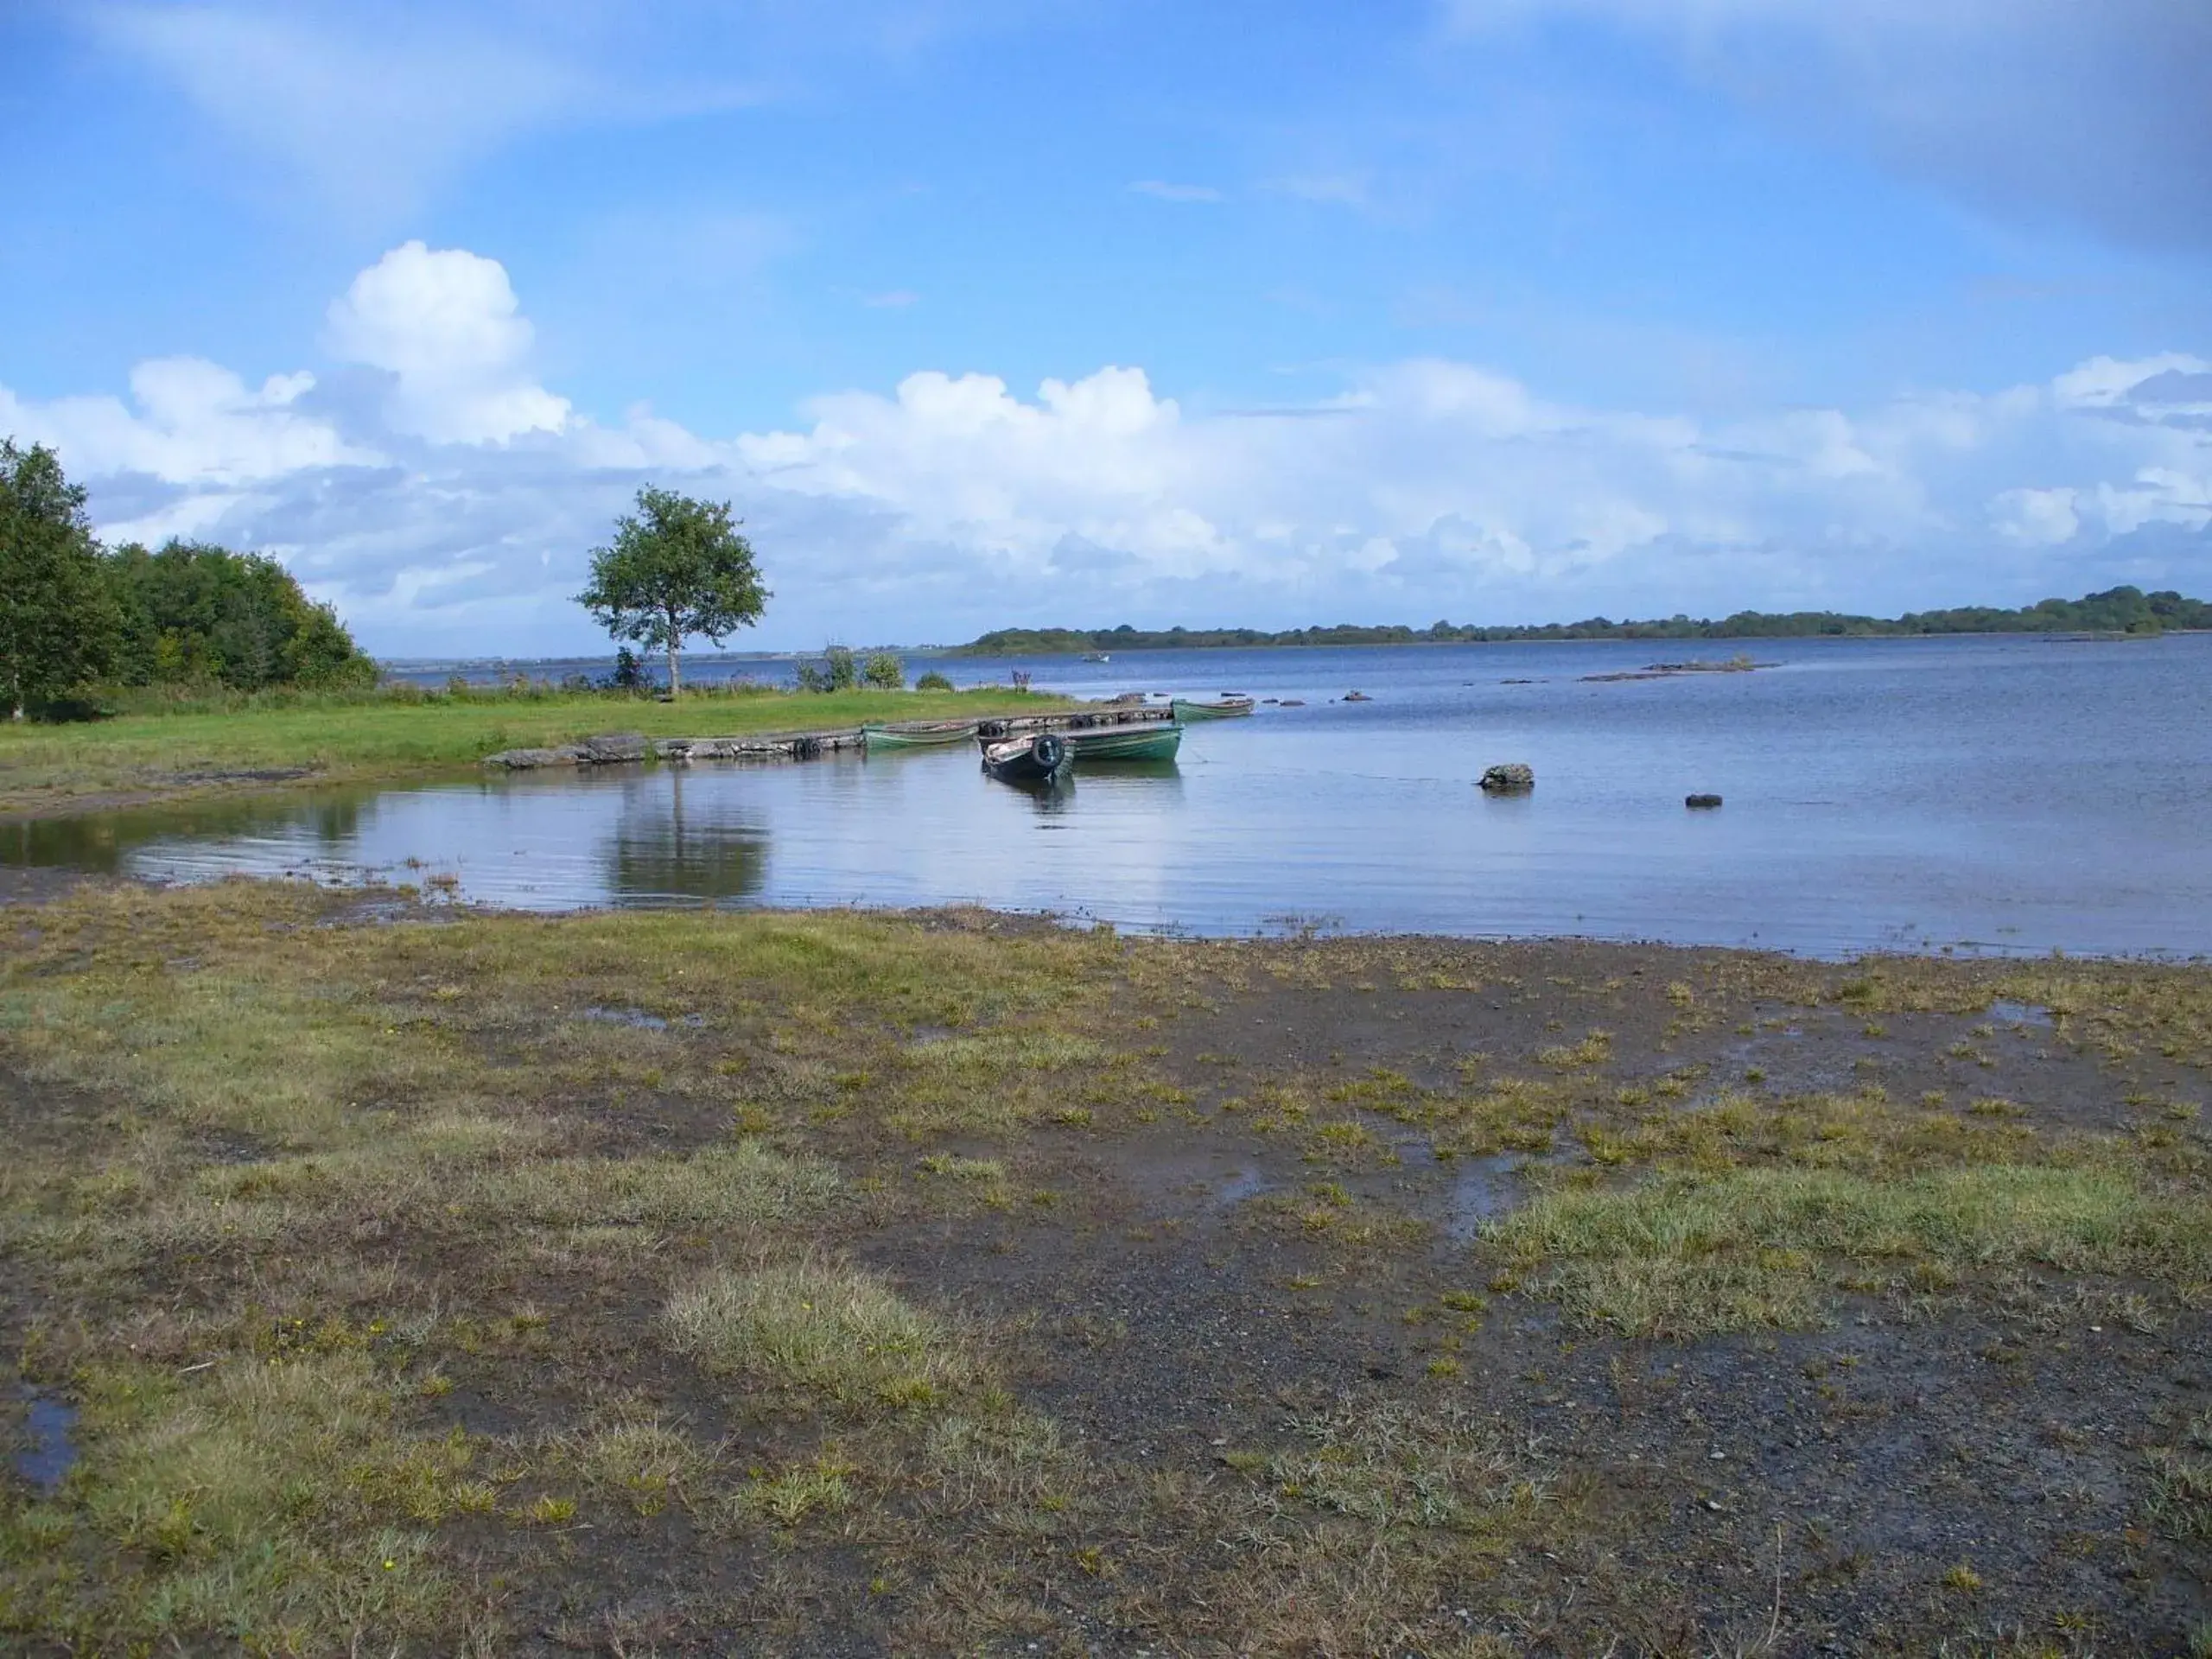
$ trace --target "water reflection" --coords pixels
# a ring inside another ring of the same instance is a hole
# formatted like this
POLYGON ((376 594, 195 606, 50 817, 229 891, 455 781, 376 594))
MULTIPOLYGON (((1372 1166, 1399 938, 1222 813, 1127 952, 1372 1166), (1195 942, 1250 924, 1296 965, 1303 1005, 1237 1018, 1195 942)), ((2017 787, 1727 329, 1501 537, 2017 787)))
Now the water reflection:
POLYGON ((619 898, 645 902, 689 899, 712 901, 752 896, 764 889, 767 876, 769 836, 765 828, 731 811, 718 792, 709 791, 702 803, 696 784, 680 769, 671 769, 665 791, 631 791, 604 852, 607 885, 619 898))
POLYGON ((1074 805, 1075 782, 1071 772, 1064 772, 1042 780, 993 779, 996 786, 1027 798, 1040 817, 1064 813, 1074 805))
POLYGON ((1171 808, 1181 803, 1184 794, 1184 773, 1176 760, 1101 763, 1087 770, 1078 767, 1070 774, 1070 789, 1080 789, 1094 799, 1122 808, 1148 810, 1171 808))
POLYGON ((26 1408, 23 1443, 12 1459, 16 1473, 40 1492, 49 1496, 58 1490, 79 1455, 72 1436, 79 1414, 73 1406, 45 1391, 28 1388, 18 1390, 26 1408))
POLYGON ((1183 780, 1179 766, 1174 760, 1096 763, 1090 768, 1069 767, 1044 780, 991 779, 995 789, 1026 798, 1039 817, 1060 817, 1075 810, 1081 802, 1103 810, 1169 810, 1181 802, 1183 780))
POLYGON ((363 817, 383 791, 358 786, 303 796, 200 802, 129 809, 92 816, 0 823, 0 862, 26 868, 71 868, 109 874, 130 873, 135 854, 149 846, 172 840, 205 841, 285 835, 335 851, 353 842, 359 834, 363 817))

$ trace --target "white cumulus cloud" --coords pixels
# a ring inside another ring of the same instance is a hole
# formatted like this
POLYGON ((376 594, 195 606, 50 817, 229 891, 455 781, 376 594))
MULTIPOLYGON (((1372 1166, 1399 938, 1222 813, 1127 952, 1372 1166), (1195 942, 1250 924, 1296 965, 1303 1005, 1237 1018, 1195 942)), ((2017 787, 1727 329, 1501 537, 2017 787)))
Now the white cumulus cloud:
POLYGON ((226 488, 305 470, 368 460, 371 453, 346 444, 333 425, 297 406, 316 383, 309 372, 270 376, 257 390, 230 370, 198 358, 173 357, 143 360, 130 373, 131 404, 108 394, 64 397, 34 409, 20 404, 5 388, 0 388, 0 425, 51 443, 88 474, 141 473, 170 484, 226 488))
POLYGON ((346 292, 329 307, 326 344, 337 358, 391 372, 395 379, 388 409, 396 429, 436 442, 480 442, 503 441, 530 431, 559 431, 569 419, 569 404, 531 379, 528 362, 533 335, 501 264, 462 250, 431 251, 418 240, 392 250, 357 276, 346 292))
POLYGON ((2015 542, 2031 546, 2051 546, 2070 541, 2080 531, 2082 521, 2076 508, 2076 493, 2070 488, 2017 488, 2001 493, 1992 503, 1992 523, 2000 534, 2015 542))
POLYGON ((1294 410, 1193 410, 1128 365, 1020 391, 990 374, 917 372, 889 391, 839 391, 811 399, 793 427, 717 437, 636 409, 615 423, 590 420, 533 378, 531 327, 497 261, 410 242, 364 271, 330 309, 326 340, 339 370, 246 379, 198 359, 151 359, 132 374, 130 400, 99 394, 34 403, 0 388, 0 431, 57 446, 110 535, 199 534, 278 555, 388 654, 588 648, 594 636, 573 603, 588 552, 646 481, 736 502, 778 594, 764 638, 791 646, 840 638, 955 639, 1002 622, 1502 620, 1813 605, 1893 608, 1980 599, 2014 602, 2124 581, 2212 590, 2212 363, 2185 353, 2077 364, 2040 385, 1918 394, 1857 409, 1783 409, 1736 420, 1574 404, 1475 364, 1417 359, 1348 372, 1336 395, 1294 410))

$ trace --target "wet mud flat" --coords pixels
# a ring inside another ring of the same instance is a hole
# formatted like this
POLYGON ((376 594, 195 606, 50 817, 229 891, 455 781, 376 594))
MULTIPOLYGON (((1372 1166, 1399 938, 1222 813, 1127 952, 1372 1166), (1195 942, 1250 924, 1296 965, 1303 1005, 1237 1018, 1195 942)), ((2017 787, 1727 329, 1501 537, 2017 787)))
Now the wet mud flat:
POLYGON ((5 1181, 1 1421, 16 1472, 0 1503, 0 1628, 27 1650, 631 1652, 1386 1653, 2202 1653, 2212 1626, 2212 1242, 2203 1110, 2212 1092, 2212 970, 2167 965, 1876 959, 1846 964, 1658 947, 1422 940, 1134 941, 989 914, 520 917, 365 906, 276 883, 158 893, 96 887, 0 911, 0 1109, 18 1155, 5 1181))

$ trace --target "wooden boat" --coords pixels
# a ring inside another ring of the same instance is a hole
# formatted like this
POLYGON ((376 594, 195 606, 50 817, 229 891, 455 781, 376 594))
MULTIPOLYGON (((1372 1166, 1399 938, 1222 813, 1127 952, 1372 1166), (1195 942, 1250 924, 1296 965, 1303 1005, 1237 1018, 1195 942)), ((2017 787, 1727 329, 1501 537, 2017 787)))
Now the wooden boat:
POLYGON ((1067 746, 1061 737, 1047 731, 1027 736, 982 743, 982 768, 995 779, 1009 783, 1033 785, 1050 782, 1067 766, 1070 756, 1067 746))
POLYGON ((1170 707, 1177 723, 1251 715, 1254 711, 1255 702, 1249 696, 1228 696, 1212 702, 1178 698, 1172 700, 1170 707))
POLYGON ((865 746, 869 751, 940 747, 963 743, 977 735, 979 722, 973 719, 863 725, 862 731, 865 746))
POLYGON ((1070 730, 1062 736, 1071 761, 1078 766, 1104 762, 1171 760, 1175 758, 1183 735, 1181 726, 1170 721, 1070 730))

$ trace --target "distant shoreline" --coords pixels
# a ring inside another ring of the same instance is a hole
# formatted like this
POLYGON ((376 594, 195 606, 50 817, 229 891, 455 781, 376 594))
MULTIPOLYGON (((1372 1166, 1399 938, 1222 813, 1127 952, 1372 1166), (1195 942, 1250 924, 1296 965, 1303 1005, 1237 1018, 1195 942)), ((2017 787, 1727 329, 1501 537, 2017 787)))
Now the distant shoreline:
MULTIPOLYGON (((1171 651, 1342 649, 1353 645, 1414 647, 1464 645, 1667 643, 1669 639, 1724 639, 1748 644, 1843 642, 1874 639, 2032 639, 2051 643, 2127 643, 2166 637, 2212 634, 2212 627, 2165 627, 2156 632, 2129 633, 2113 630, 1993 630, 1840 634, 1673 636, 1590 635, 1480 639, 1416 638, 1368 641, 1288 640, 1257 645, 1244 641, 1187 642, 1179 645, 1116 645, 1107 652, 1171 651)), ((613 662, 609 656, 497 657, 462 658, 377 658, 379 669, 390 676, 429 675, 456 671, 524 670, 547 664, 597 665, 613 662)), ((984 659, 1004 657, 1062 656, 1086 652, 1090 648, 983 649, 973 645, 886 645, 868 648, 890 652, 908 658, 984 659)), ((702 665, 722 666, 743 663, 785 664, 818 657, 813 651, 779 651, 737 653, 686 652, 687 673, 702 665)))
MULTIPOLYGON (((1487 645, 1696 643, 1700 640, 1724 640, 1748 645, 1840 644, 1867 640, 1986 639, 2034 640, 2048 643, 2141 643, 2160 639, 2212 635, 2212 628, 2171 628, 2134 633, 2120 631, 2029 629, 1796 635, 1584 635, 1482 639, 1453 638, 1348 641, 1315 640, 1193 642, 1175 645, 1154 644, 1115 645, 1104 654, 1182 651, 1195 652, 1249 649, 1281 651, 1374 648, 1413 649, 1475 645, 1487 645)), ((980 648, 972 645, 957 647, 906 648, 903 654, 979 660, 1087 654, 1089 648, 980 648)))
POLYGON ((2133 638, 2212 631, 2212 604, 2166 589, 2149 594, 2129 585, 2069 600, 2051 598, 2026 607, 1964 607, 1884 618, 1832 612, 1737 613, 1719 620, 1685 616, 1614 621, 1601 616, 1566 623, 1495 626, 1436 622, 1429 626, 1338 625, 1278 631, 1244 628, 1140 630, 1124 624, 1113 629, 1009 628, 990 631, 948 654, 973 657, 1113 653, 1116 651, 1462 644, 1546 643, 1587 640, 1662 641, 1881 638, 2014 634, 2047 637, 2133 638))

